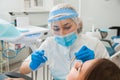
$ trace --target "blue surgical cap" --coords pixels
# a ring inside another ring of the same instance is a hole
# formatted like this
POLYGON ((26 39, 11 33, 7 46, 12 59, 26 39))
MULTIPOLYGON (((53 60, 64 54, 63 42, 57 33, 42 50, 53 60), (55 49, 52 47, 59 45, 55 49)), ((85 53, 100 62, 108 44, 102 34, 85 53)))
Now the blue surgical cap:
POLYGON ((110 30, 106 28, 101 28, 100 31, 104 32, 108 32, 110 30))
POLYGON ((78 15, 78 14, 75 10, 67 8, 60 8, 62 9, 58 9, 50 12, 48 20, 48 22, 53 22, 66 19, 71 18, 77 17, 78 15))
POLYGON ((16 27, 11 24, 10 23, 0 19, 0 38, 18 38, 16 37, 20 36, 21 32, 17 29, 16 28, 16 27))

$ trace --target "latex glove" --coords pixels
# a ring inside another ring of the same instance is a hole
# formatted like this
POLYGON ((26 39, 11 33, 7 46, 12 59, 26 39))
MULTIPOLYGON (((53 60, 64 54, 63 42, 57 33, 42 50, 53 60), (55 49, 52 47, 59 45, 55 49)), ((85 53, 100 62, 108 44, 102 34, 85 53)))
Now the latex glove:
POLYGON ((82 62, 84 62, 88 60, 94 59, 94 52, 95 51, 91 50, 85 46, 83 46, 79 51, 75 53, 75 56, 77 60, 82 60, 82 62))
POLYGON ((42 51, 36 51, 31 54, 31 58, 30 67, 32 70, 36 70, 41 64, 46 62, 47 61, 47 57, 44 56, 44 50, 40 50, 42 51))

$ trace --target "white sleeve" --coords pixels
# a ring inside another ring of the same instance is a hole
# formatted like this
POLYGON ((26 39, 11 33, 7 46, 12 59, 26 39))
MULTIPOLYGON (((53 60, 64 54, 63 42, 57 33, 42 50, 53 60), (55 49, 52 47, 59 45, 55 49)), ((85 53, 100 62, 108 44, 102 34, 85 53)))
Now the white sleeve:
POLYGON ((30 55, 23 61, 30 61, 31 63, 31 55, 30 55))
POLYGON ((110 58, 109 54, 106 49, 105 47, 101 41, 100 40, 96 46, 95 51, 95 57, 98 58, 110 58))

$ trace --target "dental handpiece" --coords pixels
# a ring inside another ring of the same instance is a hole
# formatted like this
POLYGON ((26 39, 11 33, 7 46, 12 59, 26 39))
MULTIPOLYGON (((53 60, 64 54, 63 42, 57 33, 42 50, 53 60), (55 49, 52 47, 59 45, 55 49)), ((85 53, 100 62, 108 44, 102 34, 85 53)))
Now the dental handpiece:
POLYGON ((71 64, 75 61, 76 57, 74 56, 71 61, 71 64))
POLYGON ((72 67, 72 65, 76 58, 74 57, 73 57, 70 63, 70 70, 72 67))

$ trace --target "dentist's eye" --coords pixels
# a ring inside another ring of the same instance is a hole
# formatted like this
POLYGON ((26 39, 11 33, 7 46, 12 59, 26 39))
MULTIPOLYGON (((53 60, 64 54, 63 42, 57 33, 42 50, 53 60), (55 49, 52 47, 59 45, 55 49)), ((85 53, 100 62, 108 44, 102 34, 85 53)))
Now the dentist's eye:
POLYGON ((53 28, 54 31, 59 31, 60 30, 59 26, 54 25, 53 28))
POLYGON ((71 29, 72 25, 64 27, 64 29, 68 30, 71 29))
POLYGON ((55 31, 59 31, 61 29, 57 28, 52 29, 55 31))

